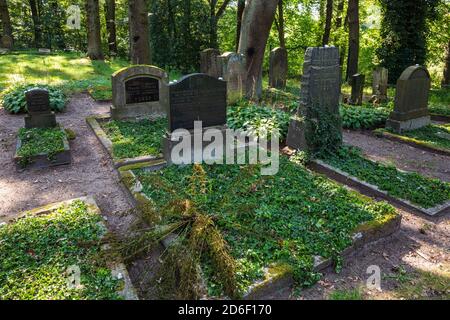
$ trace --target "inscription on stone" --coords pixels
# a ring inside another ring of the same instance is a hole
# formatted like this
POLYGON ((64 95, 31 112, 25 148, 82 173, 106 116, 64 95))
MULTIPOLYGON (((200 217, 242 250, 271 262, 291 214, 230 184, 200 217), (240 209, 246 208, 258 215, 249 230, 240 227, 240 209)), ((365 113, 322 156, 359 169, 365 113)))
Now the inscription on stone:
POLYGON ((137 103, 148 102, 159 101, 159 82, 157 79, 148 77, 138 77, 129 80, 125 82, 126 104, 132 104, 137 103))
POLYGON ((184 77, 177 82, 169 86, 169 105, 170 109, 169 116, 169 129, 171 132, 181 128, 189 130, 194 129, 194 121, 202 121, 202 126, 206 127, 226 125, 226 99, 227 91, 226 82, 204 74, 193 74, 184 77))
POLYGON ((28 111, 30 114, 38 112, 50 112, 50 108, 49 93, 47 90, 43 89, 31 89, 26 92, 26 99, 28 111))

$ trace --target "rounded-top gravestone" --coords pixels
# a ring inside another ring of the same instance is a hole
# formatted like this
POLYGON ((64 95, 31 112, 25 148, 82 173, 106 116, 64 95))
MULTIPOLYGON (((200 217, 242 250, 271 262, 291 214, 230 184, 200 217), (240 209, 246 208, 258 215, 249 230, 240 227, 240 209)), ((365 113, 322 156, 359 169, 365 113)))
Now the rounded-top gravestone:
POLYGON ((147 65, 137 65, 131 67, 125 68, 118 71, 112 75, 112 89, 113 97, 111 111, 111 115, 113 119, 122 120, 138 120, 144 118, 154 118, 167 115, 168 95, 168 76, 166 72, 158 67, 147 65))
POLYGON ((428 108, 428 103, 429 93, 431 86, 431 79, 429 73, 425 67, 417 65, 407 68, 401 75, 397 82, 394 110, 390 115, 385 127, 398 132, 417 129, 431 123, 428 108))
POLYGON ((55 114, 51 110, 48 90, 40 88, 33 88, 25 92, 25 96, 27 104, 28 115, 25 118, 25 128, 47 128, 56 126, 56 119, 55 114))

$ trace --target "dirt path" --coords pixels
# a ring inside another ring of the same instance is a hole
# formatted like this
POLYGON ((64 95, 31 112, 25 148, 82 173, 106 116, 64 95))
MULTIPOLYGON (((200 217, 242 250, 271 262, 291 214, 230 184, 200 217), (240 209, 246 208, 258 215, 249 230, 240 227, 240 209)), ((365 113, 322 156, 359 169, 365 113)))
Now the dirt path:
POLYGON ((111 230, 120 232, 122 228, 127 227, 127 219, 118 215, 119 212, 123 212, 132 207, 132 203, 124 190, 120 187, 118 175, 110 159, 86 124, 85 119, 88 115, 99 113, 105 113, 109 111, 109 105, 104 103, 100 104, 95 102, 88 95, 80 94, 72 97, 64 113, 57 114, 57 121, 67 128, 71 129, 76 132, 77 138, 70 142, 72 151, 72 164, 68 166, 62 166, 44 170, 26 170, 22 172, 17 172, 12 160, 15 147, 17 130, 24 125, 23 115, 10 115, 0 108, 0 221, 9 220, 22 211, 51 203, 70 199, 86 195, 93 195, 97 201, 104 215, 108 216, 108 223, 111 230))
MULTIPOLYGON (((10 116, 0 109, 0 222, 13 218, 21 211, 54 202, 61 201, 89 194, 94 195, 102 211, 107 217, 110 230, 119 235, 125 235, 135 215, 127 213, 132 207, 132 203, 128 195, 119 184, 119 177, 111 161, 85 122, 85 117, 92 114, 108 112, 109 105, 95 102, 86 95, 75 95, 71 100, 65 113, 57 115, 58 121, 65 127, 74 130, 77 134, 77 138, 71 142, 73 161, 72 165, 45 170, 17 172, 12 161, 17 131, 24 123, 23 116, 10 116)), ((308 299, 325 299, 332 290, 356 288, 364 285, 368 275, 366 271, 369 265, 378 265, 385 276, 402 265, 408 272, 419 270, 430 270, 436 273, 450 272, 449 250, 450 246, 449 234, 450 230, 448 215, 434 218, 430 218, 403 212, 402 228, 397 234, 378 243, 370 245, 345 262, 342 272, 338 275, 331 269, 326 272, 322 280, 312 288, 296 293, 295 298, 308 299)), ((374 160, 391 162, 406 170, 415 170, 427 175, 450 181, 450 173, 449 158, 432 155, 414 148, 352 132, 346 132, 344 136, 346 142, 361 147, 368 156, 374 160)), ((152 297, 152 288, 142 281, 146 277, 141 275, 151 271, 157 257, 149 257, 130 265, 130 275, 144 297, 152 297)), ((382 280, 383 292, 371 294, 372 298, 392 298, 397 281, 392 280, 382 280)), ((272 298, 294 298, 291 290, 285 290, 272 298)))

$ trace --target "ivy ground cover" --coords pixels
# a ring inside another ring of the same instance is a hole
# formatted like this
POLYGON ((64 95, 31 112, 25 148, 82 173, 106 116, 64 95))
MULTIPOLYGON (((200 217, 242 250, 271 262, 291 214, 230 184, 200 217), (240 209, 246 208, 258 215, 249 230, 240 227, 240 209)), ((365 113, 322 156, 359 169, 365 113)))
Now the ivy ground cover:
POLYGON ((394 197, 407 200, 424 208, 431 208, 444 203, 450 200, 450 184, 436 179, 428 178, 412 172, 401 172, 394 166, 387 165, 369 160, 363 157, 359 149, 348 147, 342 147, 337 153, 324 156, 321 159, 330 165, 343 171, 363 181, 376 186, 390 195, 394 197))
MULTIPOLYGON (((305 286, 315 283, 319 277, 313 270, 314 257, 334 258, 338 266, 340 265, 339 253, 351 244, 353 234, 358 226, 366 222, 378 222, 388 220, 396 215, 394 208, 384 202, 375 202, 354 192, 349 191, 326 178, 311 173, 301 165, 284 156, 280 157, 280 171, 275 176, 261 176, 260 165, 206 165, 170 166, 158 171, 148 171, 139 168, 131 170, 142 185, 142 191, 150 200, 154 212, 164 213, 155 230, 159 232, 166 226, 176 223, 184 214, 180 207, 189 207, 188 212, 195 211, 211 219, 205 227, 212 223, 223 238, 229 251, 231 259, 225 259, 227 266, 234 265, 233 274, 217 271, 213 262, 221 259, 214 258, 214 254, 223 254, 223 246, 203 256, 201 260, 202 269, 207 280, 208 295, 221 295, 224 291, 224 283, 230 283, 230 278, 235 278, 238 296, 243 294, 251 284, 263 277, 264 268, 280 264, 292 271, 297 284, 305 286)), ((204 229, 192 227, 194 235, 204 229)), ((186 229, 177 231, 181 237, 185 236, 186 229)))
POLYGON ((142 120, 137 122, 113 120, 107 121, 100 121, 101 126, 112 143, 113 147, 113 157, 117 159, 132 158, 140 156, 158 156, 162 151, 162 139, 164 134, 167 129, 167 118, 161 118, 154 121, 146 120, 142 120))
POLYGON ((59 207, 48 214, 36 216, 30 215, 20 219, 11 224, 0 226, 0 300, 13 299, 25 300, 30 299, 120 299, 117 293, 118 281, 111 276, 111 272, 107 267, 100 245, 101 237, 106 231, 100 222, 102 218, 83 201, 75 201, 71 204, 59 207), (80 270, 80 288, 68 288, 68 276, 67 271, 70 266, 78 266, 80 270))

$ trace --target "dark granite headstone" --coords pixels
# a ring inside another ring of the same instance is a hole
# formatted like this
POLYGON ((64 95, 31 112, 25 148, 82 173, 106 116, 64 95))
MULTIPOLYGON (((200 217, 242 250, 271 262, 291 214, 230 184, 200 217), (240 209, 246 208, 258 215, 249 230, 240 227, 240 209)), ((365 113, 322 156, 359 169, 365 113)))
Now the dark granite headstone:
POLYGON ((363 93, 365 80, 365 76, 361 74, 356 74, 352 76, 351 81, 351 95, 349 103, 353 105, 362 105, 363 99, 363 93))
MULTIPOLYGON (((313 48, 308 48, 305 54, 305 58, 301 83, 301 96, 300 105, 295 116, 291 120, 287 140, 287 145, 296 149, 315 151, 321 148, 321 141, 320 137, 316 137, 315 127, 319 126, 321 121, 329 121, 325 127, 334 127, 338 136, 342 129, 339 111, 339 104, 341 80, 341 73, 339 63, 339 50, 335 47, 315 47, 313 48)), ((337 136, 332 138, 336 140, 338 146, 341 142, 341 137, 337 136)))
POLYGON ((177 82, 169 85, 169 132, 182 128, 190 130, 194 128, 194 121, 202 121, 202 127, 206 127, 226 125, 227 119, 226 115, 227 103, 227 87, 226 82, 204 74, 191 74, 182 78, 177 82))
POLYGON ((56 118, 54 112, 52 112, 50 106, 49 93, 47 89, 34 88, 36 89, 31 89, 25 92, 26 100, 27 104, 28 114, 25 118, 25 128, 41 128, 56 127, 56 118))
POLYGON ((144 65, 136 65, 118 71, 112 75, 112 89, 113 97, 111 111, 112 118, 118 120, 139 120, 143 118, 155 118, 166 115, 167 111, 168 95, 168 74, 163 70, 154 66, 144 65))
POLYGON ((280 89, 284 89, 286 85, 286 82, 288 70, 288 57, 286 48, 277 47, 270 52, 269 67, 269 87, 280 89))
POLYGON ((413 130, 430 124, 430 118, 428 108, 428 101, 431 84, 431 79, 429 73, 426 68, 416 65, 407 68, 401 75, 397 82, 394 110, 390 115, 385 127, 387 127, 399 133, 409 130, 413 130))
POLYGON ((217 78, 222 76, 222 68, 221 64, 219 60, 220 52, 218 49, 209 48, 204 50, 200 53, 200 72, 211 76, 217 78))

